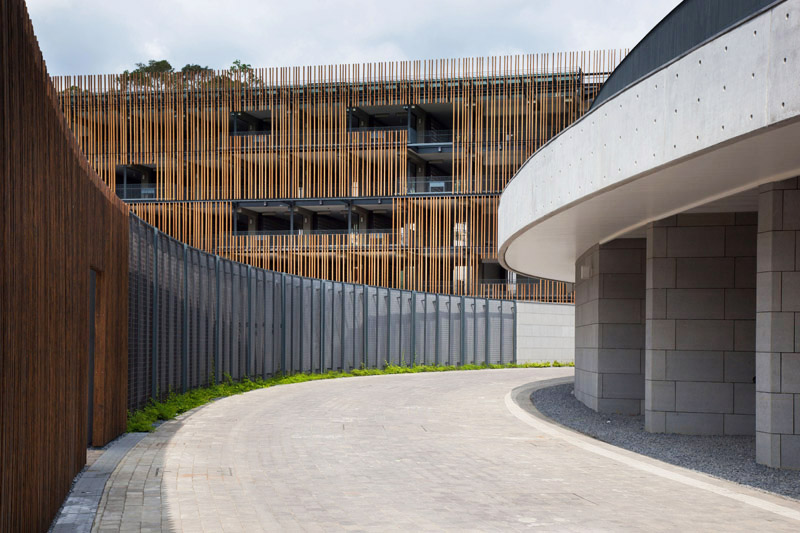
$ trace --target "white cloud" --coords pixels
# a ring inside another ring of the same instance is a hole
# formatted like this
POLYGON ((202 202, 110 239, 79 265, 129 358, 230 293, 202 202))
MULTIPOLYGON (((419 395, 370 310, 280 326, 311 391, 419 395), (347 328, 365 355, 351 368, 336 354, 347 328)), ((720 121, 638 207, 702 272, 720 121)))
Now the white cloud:
POLYGON ((258 67, 330 64, 334 63, 483 56, 508 53, 533 53, 605 48, 630 48, 676 5, 679 0, 649 0, 641 3, 622 0, 535 0, 407 0, 401 3, 366 0, 297 0, 293 2, 267 0, 141 0, 136 3, 104 0, 28 0, 29 11, 51 74, 80 74, 117 72, 149 59, 168 59, 177 69, 189 62, 225 69, 237 58, 258 67))

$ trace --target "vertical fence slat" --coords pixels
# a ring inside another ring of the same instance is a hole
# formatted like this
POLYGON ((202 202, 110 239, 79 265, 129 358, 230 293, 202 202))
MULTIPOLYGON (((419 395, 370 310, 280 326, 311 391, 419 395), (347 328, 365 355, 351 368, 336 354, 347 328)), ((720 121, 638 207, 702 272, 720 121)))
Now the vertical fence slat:
POLYGON ((159 330, 158 326, 159 314, 159 310, 158 306, 159 302, 158 293, 159 289, 158 278, 158 248, 159 230, 153 227, 153 278, 152 282, 153 292, 153 310, 152 314, 153 320, 153 338, 151 378, 151 398, 158 398, 158 352, 159 330))
POLYGON ((181 343, 181 388, 182 392, 186 392, 188 388, 188 357, 189 329, 188 282, 188 245, 184 243, 183 248, 183 313, 181 343))

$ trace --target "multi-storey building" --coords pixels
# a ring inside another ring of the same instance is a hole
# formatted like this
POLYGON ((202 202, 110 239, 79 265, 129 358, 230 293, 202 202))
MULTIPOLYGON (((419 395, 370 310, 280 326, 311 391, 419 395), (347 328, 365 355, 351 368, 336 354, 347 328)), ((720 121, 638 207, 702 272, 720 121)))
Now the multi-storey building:
POLYGON ((77 76, 54 77, 64 112, 93 168, 139 216, 170 235, 199 248, 256 266, 306 276, 416 290, 507 298, 571 301, 571 285, 509 274, 497 262, 496 213, 500 192, 528 156, 587 110, 600 86, 624 54, 615 50, 525 56, 295 68, 277 68, 185 74, 77 76))

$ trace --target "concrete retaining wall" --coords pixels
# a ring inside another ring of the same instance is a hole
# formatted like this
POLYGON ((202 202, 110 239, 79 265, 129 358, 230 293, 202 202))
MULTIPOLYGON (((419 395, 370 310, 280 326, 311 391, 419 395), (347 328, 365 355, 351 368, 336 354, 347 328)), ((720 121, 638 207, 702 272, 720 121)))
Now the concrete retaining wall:
POLYGON ((563 362, 574 361, 575 306, 568 304, 559 304, 524 302, 516 302, 517 308, 517 363, 559 360, 563 362))

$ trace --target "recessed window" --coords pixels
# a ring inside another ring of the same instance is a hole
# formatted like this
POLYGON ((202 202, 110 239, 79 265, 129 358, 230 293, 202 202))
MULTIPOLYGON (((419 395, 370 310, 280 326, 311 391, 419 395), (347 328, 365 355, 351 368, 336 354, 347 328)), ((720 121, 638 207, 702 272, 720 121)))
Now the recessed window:
POLYGON ((272 119, 270 110, 254 110, 250 111, 236 111, 230 113, 230 121, 229 130, 231 136, 241 136, 264 135, 270 134, 272 129, 272 119))
POLYGON ((155 165, 145 164, 130 164, 126 165, 117 165, 115 171, 116 194, 122 199, 145 199, 158 198, 157 183, 157 173, 155 165))

